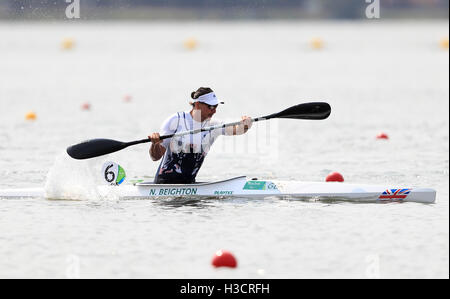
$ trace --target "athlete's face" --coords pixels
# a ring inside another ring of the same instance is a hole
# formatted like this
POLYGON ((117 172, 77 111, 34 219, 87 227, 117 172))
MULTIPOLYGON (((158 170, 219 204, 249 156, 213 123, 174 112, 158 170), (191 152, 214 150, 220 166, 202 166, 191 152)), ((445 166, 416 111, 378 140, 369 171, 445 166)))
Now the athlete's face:
POLYGON ((199 102, 198 105, 200 111, 201 109, 201 115, 202 121, 212 118, 212 117, 216 112, 217 105, 214 106, 199 102))

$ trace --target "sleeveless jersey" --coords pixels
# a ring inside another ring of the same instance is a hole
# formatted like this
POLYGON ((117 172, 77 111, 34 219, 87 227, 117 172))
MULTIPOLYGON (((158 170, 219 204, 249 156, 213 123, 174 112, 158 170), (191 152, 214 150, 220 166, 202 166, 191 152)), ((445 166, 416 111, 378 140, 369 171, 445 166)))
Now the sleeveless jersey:
MULTIPOLYGON (((187 184, 195 182, 195 178, 210 148, 219 135, 225 135, 225 129, 221 128, 212 131, 175 137, 163 140, 162 145, 165 147, 166 151, 155 176, 155 183, 168 184, 172 183, 177 184, 187 184)), ((222 123, 207 120, 201 123, 194 120, 188 111, 176 113, 168 118, 163 124, 160 131, 160 135, 174 134, 172 133, 187 131, 217 125, 222 123)))

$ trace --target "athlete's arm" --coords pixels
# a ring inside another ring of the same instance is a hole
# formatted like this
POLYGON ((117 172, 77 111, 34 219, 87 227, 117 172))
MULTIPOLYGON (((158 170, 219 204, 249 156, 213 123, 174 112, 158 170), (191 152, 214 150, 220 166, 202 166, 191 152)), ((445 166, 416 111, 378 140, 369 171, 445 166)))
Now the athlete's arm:
MULTIPOLYGON (((160 137, 160 133, 153 133, 147 137, 151 140, 152 144, 149 150, 149 154, 153 161, 157 161, 161 159, 164 155, 166 151, 167 146, 169 146, 170 141, 169 139, 161 140, 160 137)), ((162 125, 160 131, 162 135, 166 135, 171 134, 176 132, 179 121, 179 117, 178 113, 174 113, 174 114, 167 118, 162 125)))

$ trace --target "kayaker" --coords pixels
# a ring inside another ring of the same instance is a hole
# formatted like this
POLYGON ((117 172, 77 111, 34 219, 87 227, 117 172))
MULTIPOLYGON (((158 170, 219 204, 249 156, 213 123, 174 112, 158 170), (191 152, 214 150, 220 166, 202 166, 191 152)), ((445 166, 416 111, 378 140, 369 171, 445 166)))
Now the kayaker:
POLYGON ((192 107, 191 111, 177 112, 172 115, 163 123, 160 133, 156 132, 148 136, 152 143, 150 148, 149 153, 153 161, 158 161, 163 157, 155 176, 155 183, 164 184, 186 184, 195 183, 195 179, 202 164, 208 152, 210 147, 220 135, 241 135, 247 132, 251 128, 252 124, 251 118, 247 116, 242 116, 242 122, 238 125, 232 126, 211 131, 160 140, 160 136, 185 131, 222 124, 211 120, 219 104, 223 104, 223 102, 219 102, 213 90, 208 87, 202 87, 191 93, 192 100, 190 103, 192 107))

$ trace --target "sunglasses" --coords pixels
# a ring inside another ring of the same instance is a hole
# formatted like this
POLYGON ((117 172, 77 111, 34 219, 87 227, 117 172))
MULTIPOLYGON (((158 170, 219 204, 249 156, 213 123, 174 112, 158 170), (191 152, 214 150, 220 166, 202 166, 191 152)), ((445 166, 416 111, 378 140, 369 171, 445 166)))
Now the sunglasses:
POLYGON ((205 104, 208 108, 209 110, 213 110, 217 108, 219 106, 217 105, 211 105, 205 104))

